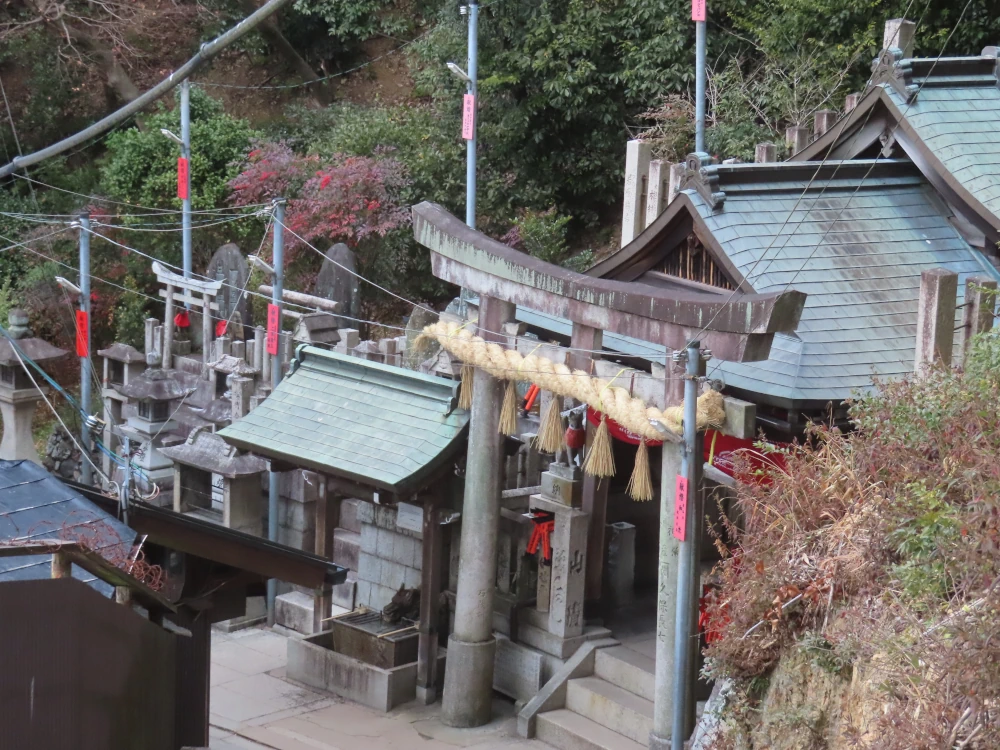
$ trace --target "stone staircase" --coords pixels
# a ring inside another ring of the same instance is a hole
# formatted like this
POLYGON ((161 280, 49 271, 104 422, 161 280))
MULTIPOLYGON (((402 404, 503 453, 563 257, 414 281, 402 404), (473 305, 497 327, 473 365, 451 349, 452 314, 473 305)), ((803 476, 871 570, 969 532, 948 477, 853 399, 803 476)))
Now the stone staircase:
POLYGON ((537 715, 536 738, 562 750, 643 750, 648 747, 649 734, 652 728, 655 661, 623 646, 596 650, 593 675, 569 680, 566 686, 566 707, 537 715))

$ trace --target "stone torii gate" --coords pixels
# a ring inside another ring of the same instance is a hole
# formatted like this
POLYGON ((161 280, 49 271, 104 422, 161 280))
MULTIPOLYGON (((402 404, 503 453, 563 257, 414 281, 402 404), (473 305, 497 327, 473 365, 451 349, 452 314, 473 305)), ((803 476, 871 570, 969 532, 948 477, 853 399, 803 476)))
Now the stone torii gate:
MULTIPOLYGON (((604 330, 665 346, 669 350, 683 350, 691 338, 701 340, 716 357, 739 362, 767 359, 774 334, 796 329, 806 296, 797 291, 767 294, 715 293, 700 285, 678 279, 674 288, 662 289, 634 283, 588 277, 531 257, 475 231, 437 205, 424 202, 412 208, 415 239, 430 250, 434 276, 480 294, 478 336, 506 345, 503 325, 514 320, 517 305, 572 321, 570 368, 590 371, 591 352, 601 350, 604 330)), ((492 618, 501 487, 499 415, 503 395, 500 382, 483 371, 477 371, 473 387, 454 630, 449 639, 442 712, 444 723, 460 727, 480 726, 490 721, 495 647, 492 618)), ((666 560, 661 540, 660 581, 660 610, 674 611, 677 560, 666 560)), ((657 712, 669 717, 671 697, 659 690, 661 665, 657 664, 657 712)), ((665 382, 665 401, 676 403, 678 397, 669 377, 665 382)), ((673 500, 662 490, 661 507, 673 517, 673 500)), ((658 627, 658 637, 673 639, 672 614, 667 628, 658 627)), ((603 509, 592 509, 591 527, 599 525, 605 516, 603 509)), ((584 510, 594 503, 592 482, 588 499, 585 485, 584 510)))
POLYGON ((157 261, 153 261, 152 269, 158 281, 166 287, 159 293, 165 297, 165 307, 163 335, 163 369, 173 369, 174 311, 175 301, 188 306, 192 302, 191 293, 201 295, 202 321, 203 359, 202 374, 205 379, 209 379, 210 375, 211 344, 213 338, 212 312, 220 310, 215 298, 224 284, 223 280, 204 280, 193 278, 185 278, 181 275, 169 270, 157 261))

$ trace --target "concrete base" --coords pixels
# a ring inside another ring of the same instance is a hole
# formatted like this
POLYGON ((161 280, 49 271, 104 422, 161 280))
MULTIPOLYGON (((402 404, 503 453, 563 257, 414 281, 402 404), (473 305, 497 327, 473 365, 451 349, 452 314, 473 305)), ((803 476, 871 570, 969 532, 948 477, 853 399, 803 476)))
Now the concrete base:
MULTIPOLYGON (((328 691, 345 698, 381 711, 386 711, 414 699, 416 695, 416 662, 389 669, 379 668, 332 650, 332 632, 327 631, 304 639, 289 639, 287 643, 287 677, 307 685, 328 691)), ((447 653, 443 651, 438 654, 438 674, 444 672, 447 653)))
POLYGON ((233 632, 249 628, 265 621, 267 617, 266 606, 266 599, 262 596, 256 597, 247 597, 246 612, 244 616, 233 618, 216 623, 213 627, 225 632, 233 632))
POLYGON ((672 742, 671 738, 665 737, 661 737, 651 732, 649 736, 649 750, 672 750, 672 742))
POLYGON ((438 689, 435 687, 428 687, 416 686, 416 700, 423 705, 431 705, 437 700, 438 694, 438 689))
POLYGON ((492 719, 492 688, 496 642, 494 638, 478 643, 469 643, 458 640, 451 634, 448 645, 448 666, 445 675, 441 720, 448 726, 460 728, 478 727, 486 724, 492 719))

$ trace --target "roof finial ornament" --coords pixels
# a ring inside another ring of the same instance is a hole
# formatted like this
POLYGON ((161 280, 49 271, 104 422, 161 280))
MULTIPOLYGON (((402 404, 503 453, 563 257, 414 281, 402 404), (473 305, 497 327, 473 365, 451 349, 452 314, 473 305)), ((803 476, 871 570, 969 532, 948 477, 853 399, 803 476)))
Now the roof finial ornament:
POLYGON ((693 189, 706 201, 713 211, 720 210, 725 200, 726 194, 718 189, 719 183, 718 169, 713 158, 710 154, 702 152, 693 152, 687 156, 685 174, 681 181, 680 190, 693 189))

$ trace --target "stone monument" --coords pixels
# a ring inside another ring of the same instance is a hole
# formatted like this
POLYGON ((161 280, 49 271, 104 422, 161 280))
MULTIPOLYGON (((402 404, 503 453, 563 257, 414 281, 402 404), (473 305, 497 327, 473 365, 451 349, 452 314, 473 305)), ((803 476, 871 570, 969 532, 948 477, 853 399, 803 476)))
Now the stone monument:
POLYGON ((42 463, 34 446, 32 427, 33 416, 37 405, 43 398, 43 391, 49 391, 45 386, 36 387, 35 383, 41 381, 41 375, 33 371, 29 376, 27 359, 39 364, 65 355, 66 351, 53 346, 41 339, 33 337, 28 325, 28 315, 24 310, 12 309, 8 318, 8 338, 0 339, 0 413, 3 423, 3 437, 0 443, 0 459, 9 460, 25 459, 42 463))

